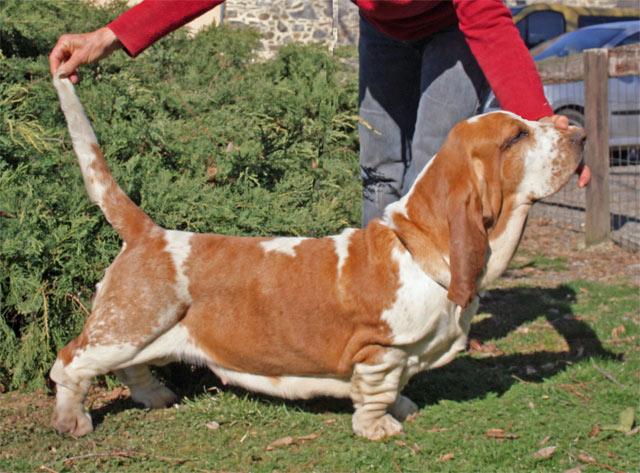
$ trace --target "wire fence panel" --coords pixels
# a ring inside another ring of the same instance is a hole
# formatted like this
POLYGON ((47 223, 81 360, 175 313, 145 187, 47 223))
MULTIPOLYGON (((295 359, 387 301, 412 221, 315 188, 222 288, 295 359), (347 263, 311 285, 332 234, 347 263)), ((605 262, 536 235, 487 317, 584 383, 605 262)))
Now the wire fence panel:
MULTIPOLYGON (((635 250, 640 249, 640 77, 637 70, 637 56, 627 59, 629 50, 638 55, 640 46, 625 47, 625 56, 618 55, 615 49, 610 56, 609 74, 617 76, 608 78, 609 174, 608 179, 611 238, 622 246, 635 250)), ((585 126, 585 103, 589 103, 585 96, 584 69, 579 69, 582 61, 573 57, 568 61, 548 61, 540 71, 545 83, 545 93, 554 110, 569 117, 571 124, 585 126), (561 79, 564 73, 565 81, 561 79)), ((584 233, 587 212, 586 191, 577 187, 577 175, 560 192, 536 204, 531 212, 533 216, 547 220, 556 225, 584 233)))
POLYGON ((609 78, 610 128, 610 188, 611 222, 612 238, 622 245, 636 249, 640 249, 640 109, 640 75, 609 78))

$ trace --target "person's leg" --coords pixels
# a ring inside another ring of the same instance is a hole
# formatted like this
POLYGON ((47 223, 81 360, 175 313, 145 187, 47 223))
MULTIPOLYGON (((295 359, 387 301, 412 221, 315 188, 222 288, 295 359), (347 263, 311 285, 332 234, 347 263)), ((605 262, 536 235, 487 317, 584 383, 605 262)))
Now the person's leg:
POLYGON ((385 206, 399 198, 407 165, 410 160, 411 146, 420 91, 421 50, 410 43, 395 40, 379 32, 366 21, 361 19, 360 26, 359 59, 360 64, 359 75, 360 87, 359 92, 360 114, 359 132, 360 140, 360 163, 363 182, 363 212, 362 217, 363 227, 369 220, 382 215, 385 206))
POLYGON ((463 35, 455 26, 433 36, 424 47, 422 58, 421 91, 412 147, 412 160, 405 175, 402 191, 403 195, 407 193, 420 172, 439 149, 451 129, 456 123, 477 113, 483 97, 489 89, 483 74, 465 41, 463 35))

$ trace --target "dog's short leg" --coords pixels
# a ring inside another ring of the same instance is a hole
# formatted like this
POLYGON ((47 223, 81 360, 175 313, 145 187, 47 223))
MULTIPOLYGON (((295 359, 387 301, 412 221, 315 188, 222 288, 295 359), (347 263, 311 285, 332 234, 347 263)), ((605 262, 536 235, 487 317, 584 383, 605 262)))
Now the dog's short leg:
POLYGON ((50 377, 56 384, 56 404, 52 420, 54 428, 61 433, 67 433, 77 437, 90 433, 93 429, 90 415, 86 412, 83 404, 92 380, 97 375, 106 374, 121 364, 132 358, 138 350, 133 346, 128 344, 108 345, 95 345, 88 343, 86 336, 82 335, 61 350, 50 372, 50 377))
POLYGON ((127 385, 131 390, 131 396, 134 401, 144 404, 148 408, 162 408, 174 404, 178 399, 177 395, 165 386, 153 376, 147 365, 138 365, 115 371, 115 374, 122 383, 127 385))
POLYGON ((399 395, 393 405, 391 405, 388 411, 394 418, 401 422, 406 420, 410 420, 416 415, 418 411, 418 407, 415 403, 405 396, 399 395))
POLYGON ((74 380, 65 375, 62 367, 62 363, 58 360, 51 370, 50 376, 56 383, 56 403, 52 420, 53 425, 56 430, 61 433, 67 433, 73 436, 78 437, 90 433, 93 429, 91 417, 85 410, 83 404, 91 382, 91 378, 78 380, 74 380))
POLYGON ((360 363, 355 366, 352 381, 352 394, 355 410, 352 420, 353 429, 356 434, 374 440, 378 440, 385 437, 402 433, 402 424, 387 412, 394 404, 399 395, 400 384, 403 372, 405 368, 406 355, 402 350, 388 349, 377 363, 373 364, 360 363))

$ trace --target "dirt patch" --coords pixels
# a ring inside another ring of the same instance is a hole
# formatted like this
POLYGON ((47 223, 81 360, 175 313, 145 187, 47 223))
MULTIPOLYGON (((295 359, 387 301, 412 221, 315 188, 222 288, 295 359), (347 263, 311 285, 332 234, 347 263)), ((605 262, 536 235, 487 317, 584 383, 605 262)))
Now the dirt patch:
POLYGON ((640 253, 630 251, 610 242, 586 248, 584 242, 584 233, 557 227, 542 219, 533 219, 529 221, 517 253, 509 268, 497 282, 497 286, 511 286, 515 284, 523 284, 550 287, 572 280, 587 280, 610 284, 632 284, 640 287, 640 253), (544 259, 541 264, 540 258, 544 259))
MULTIPOLYGON (((17 425, 26 423, 37 424, 45 426, 49 425, 55 398, 53 393, 42 390, 31 392, 20 392, 14 391, 0 395, 0 416, 2 420, 0 424, 0 433, 17 425)), ((130 395, 129 389, 125 387, 117 387, 113 389, 107 389, 104 385, 94 384, 90 389, 85 405, 91 410, 100 409, 117 401, 128 399, 130 395)))

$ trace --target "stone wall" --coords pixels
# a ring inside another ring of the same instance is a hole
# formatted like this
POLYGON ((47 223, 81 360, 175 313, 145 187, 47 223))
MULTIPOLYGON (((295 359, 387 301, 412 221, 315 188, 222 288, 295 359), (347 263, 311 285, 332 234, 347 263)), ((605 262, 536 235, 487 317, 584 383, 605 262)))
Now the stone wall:
MULTIPOLYGON (((259 53, 264 58, 272 56, 279 46, 294 41, 306 43, 315 42, 324 44, 331 49, 338 45, 357 43, 359 18, 358 9, 350 0, 226 0, 223 4, 190 22, 186 27, 193 33, 204 27, 222 22, 234 26, 250 26, 261 32, 263 36, 259 53)), ((134 6, 142 0, 127 0, 128 6, 134 6)), ((88 0, 98 4, 106 3, 112 0, 88 0)))
POLYGON ((348 0, 227 0, 224 9, 224 24, 254 27, 263 34, 261 55, 270 56, 281 45, 293 41, 306 43, 315 42, 324 44, 331 49, 340 44, 355 44, 357 40, 359 15, 357 7, 348 0))

